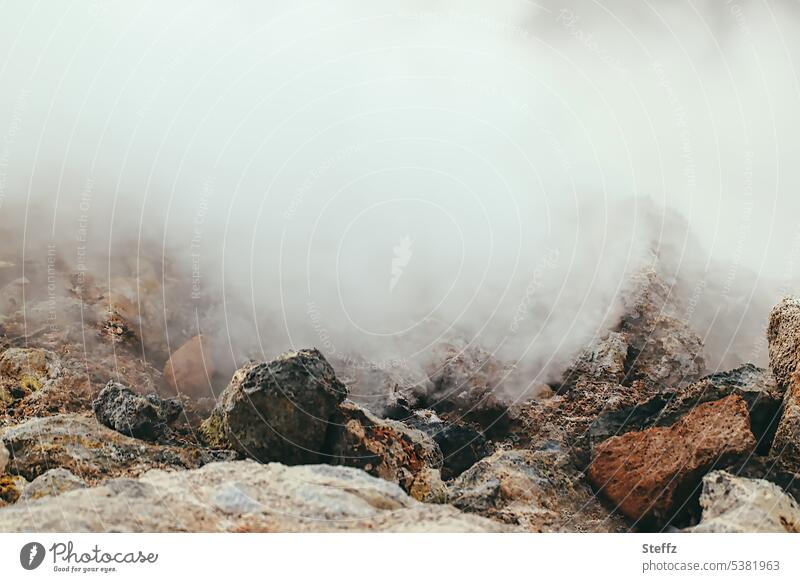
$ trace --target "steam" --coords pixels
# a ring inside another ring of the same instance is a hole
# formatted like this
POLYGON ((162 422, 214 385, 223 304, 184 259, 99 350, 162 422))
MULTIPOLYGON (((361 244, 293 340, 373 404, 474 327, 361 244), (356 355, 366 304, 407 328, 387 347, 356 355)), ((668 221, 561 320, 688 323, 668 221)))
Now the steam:
POLYGON ((0 208, 5 247, 0 259, 57 252, 64 269, 118 276, 122 264, 181 277, 181 291, 164 305, 194 308, 196 330, 166 330, 186 337, 199 330, 211 338, 217 359, 234 368, 246 357, 270 357, 291 347, 315 345, 330 356, 360 355, 372 361, 414 361, 441 341, 456 338, 521 363, 531 384, 555 379, 573 355, 620 316, 618 299, 631 272, 657 260, 685 305, 685 318, 705 339, 713 367, 764 360, 762 329, 770 306, 798 285, 800 174, 797 163, 800 28, 796 4, 776 2, 627 3, 402 1, 275 2, 39 3, 13 1, 0 8, 0 208))

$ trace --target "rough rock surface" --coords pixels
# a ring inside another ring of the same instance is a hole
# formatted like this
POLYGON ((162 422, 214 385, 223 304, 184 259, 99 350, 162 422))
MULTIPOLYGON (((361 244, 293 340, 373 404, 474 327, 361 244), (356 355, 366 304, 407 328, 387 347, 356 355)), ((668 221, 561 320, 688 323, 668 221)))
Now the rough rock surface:
POLYGON ((29 348, 9 348, 0 355, 0 404, 8 404, 40 391, 54 382, 61 373, 60 361, 57 355, 46 350, 29 348))
POLYGON ((0 507, 5 507, 6 505, 15 503, 19 499, 28 483, 24 477, 17 475, 0 475, 0 507))
POLYGON ((163 371, 163 376, 166 386, 175 394, 185 394, 194 398, 211 395, 211 380, 215 372, 215 367, 204 336, 198 335, 191 339, 174 352, 165 365, 163 371))
POLYGON ((770 365, 774 376, 779 385, 785 388, 789 386, 793 375, 800 365, 800 299, 793 297, 785 297, 771 312, 767 333, 770 365))
POLYGON ((0 441, 0 476, 6 472, 7 465, 10 458, 10 454, 4 445, 0 441))
POLYGON ((20 502, 33 500, 49 496, 56 496, 73 490, 85 488, 86 484, 79 478, 66 469, 60 468, 55 468, 47 471, 25 486, 19 499, 20 502))
POLYGON ((786 393, 783 406, 783 412, 772 445, 771 456, 776 459, 783 469, 796 473, 800 473, 800 370, 794 376, 786 393))
POLYGON ((690 531, 702 533, 800 533, 800 507, 798 503, 774 484, 764 480, 738 477, 724 471, 716 471, 704 476, 700 504, 702 508, 702 521, 690 531))
POLYGON ((89 417, 73 414, 36 418, 0 431, 0 439, 10 452, 9 471, 32 481, 52 468, 63 467, 91 484, 109 478, 136 475, 153 468, 167 468, 182 469, 195 468, 219 458, 221 453, 189 446, 178 447, 157 445, 128 437, 107 428, 89 417))
POLYGON ((562 383, 562 387, 571 387, 580 379, 597 382, 607 382, 617 384, 621 384, 625 381, 628 352, 628 345, 626 336, 619 332, 611 332, 605 337, 594 341, 575 361, 565 374, 562 383))
POLYGON ((581 482, 580 474, 570 466, 567 456, 559 450, 505 450, 483 459, 452 482, 448 488, 448 502, 465 511, 472 512, 504 522, 521 526, 527 531, 541 532, 576 531, 628 531, 626 523, 609 509, 603 508, 586 485, 581 482))
POLYGON ((285 353, 269 363, 249 365, 237 371, 222 395, 216 423, 207 423, 204 429, 208 440, 227 441, 231 447, 242 454, 262 462, 278 461, 290 465, 322 462, 330 433, 336 430, 336 418, 339 413, 338 406, 346 397, 347 389, 336 377, 333 369, 317 349, 285 353), (212 424, 216 424, 223 434, 214 435, 212 424))
POLYGON ((734 395, 722 400, 701 404, 671 427, 654 427, 641 432, 632 432, 606 440, 597 447, 588 473, 589 481, 627 516, 648 526, 663 526, 687 510, 703 475, 714 467, 751 453, 755 445, 755 440, 751 432, 746 404, 740 396, 734 395))
POLYGON ((183 410, 179 401, 162 399, 154 394, 144 396, 136 394, 129 388, 115 381, 110 381, 97 396, 92 405, 95 416, 100 423, 116 431, 131 437, 150 440, 156 440, 166 437, 169 433, 169 424, 177 419, 183 410))
POLYGON ((452 507, 419 503, 404 493, 397 485, 372 477, 357 469, 324 465, 287 467, 279 464, 262 465, 251 461, 211 463, 198 470, 170 473, 153 470, 137 480, 123 479, 113 480, 100 487, 70 492, 55 498, 47 498, 0 511, 0 531, 71 532, 315 532, 335 531, 394 532, 500 532, 510 528, 480 517, 462 513, 452 507))
POLYGON ((590 444, 594 447, 607 438, 635 430, 641 430, 655 426, 669 426, 694 409, 698 404, 718 400, 734 394, 742 397, 748 407, 752 431, 758 443, 757 451, 765 453, 769 450, 780 417, 783 395, 768 371, 748 364, 732 371, 710 375, 687 387, 661 393, 646 401, 633 407, 607 412, 599 415, 589 428, 590 444))
POLYGON ((344 401, 339 407, 341 415, 341 428, 334 437, 328 463, 360 468, 373 475, 398 484, 406 491, 410 491, 418 474, 428 468, 439 469, 442 465, 442 454, 435 442, 422 431, 410 428, 402 423, 388 419, 381 419, 350 401, 344 401))

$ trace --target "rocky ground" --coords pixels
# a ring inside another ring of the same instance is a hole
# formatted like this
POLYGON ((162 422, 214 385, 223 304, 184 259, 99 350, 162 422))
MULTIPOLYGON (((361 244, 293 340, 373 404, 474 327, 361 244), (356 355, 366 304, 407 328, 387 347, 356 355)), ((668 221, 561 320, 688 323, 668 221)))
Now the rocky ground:
POLYGON ((367 369, 327 358, 314 348, 288 352, 269 362, 251 362, 234 373, 217 399, 208 397, 224 375, 209 358, 205 337, 185 333, 176 347, 165 343, 164 326, 192 329, 180 321, 192 315, 162 307, 174 283, 152 274, 100 284, 85 276, 51 282, 64 292, 37 295, 35 280, 0 275, 0 531, 306 531, 623 532, 627 531, 800 532, 800 299, 786 298, 774 309, 769 322, 769 370, 747 364, 723 373, 707 374, 701 338, 681 321, 678 300, 656 271, 642 271, 631 283, 623 318, 576 359, 558 384, 541 388, 537 398, 511 405, 498 397, 498 383, 510 366, 483 351, 453 342, 439 346, 421 369, 367 369))

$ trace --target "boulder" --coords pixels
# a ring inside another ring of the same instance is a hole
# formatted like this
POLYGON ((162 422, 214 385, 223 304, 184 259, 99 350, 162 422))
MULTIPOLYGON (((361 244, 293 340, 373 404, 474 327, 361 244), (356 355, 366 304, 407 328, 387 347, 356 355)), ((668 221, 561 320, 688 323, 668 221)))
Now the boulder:
POLYGON ((360 468, 373 475, 398 484, 406 491, 410 491, 418 474, 428 468, 439 469, 442 464, 442 454, 435 442, 422 431, 411 428, 400 422, 388 419, 381 419, 350 401, 344 401, 339 407, 341 428, 333 439, 329 463, 360 468))
POLYGON ((785 297, 771 312, 767 333, 770 366, 776 380, 781 387, 786 388, 791 384, 792 376, 800 364, 800 299, 795 297, 785 297))
POLYGON ((347 389, 336 377, 333 369, 318 350, 310 349, 286 353, 268 363, 248 365, 237 371, 222 395, 217 417, 222 433, 219 440, 226 440, 231 447, 242 454, 262 462, 278 461, 290 465, 322 462, 330 433, 337 430, 338 406, 346 397, 347 389))
POLYGON ((785 395, 783 407, 783 413, 777 428, 770 453, 783 469, 795 473, 800 473, 800 371, 795 373, 785 395))
POLYGON ((122 434, 133 437, 150 440, 157 440, 166 438, 170 433, 169 424, 176 420, 183 410, 180 401, 160 399, 155 393, 144 396, 136 394, 129 388, 112 380, 100 392, 92 404, 95 416, 100 423, 122 434))
POLYGON ((698 533, 800 533, 800 507, 797 502, 774 484, 764 480, 738 477, 724 471, 714 471, 704 477, 700 499, 702 514, 702 522, 689 530, 698 533))
POLYGON ((731 371, 710 375, 689 386, 661 393, 637 405, 600 414, 589 428, 589 439, 592 447, 612 436, 656 426, 669 426, 694 409, 698 404, 718 400, 734 394, 739 396, 747 403, 752 431, 756 438, 758 452, 765 453, 769 450, 781 413, 783 395, 769 372, 748 364, 731 371))
POLYGON ((151 471, 137 480, 125 479, 112 480, 99 487, 69 492, 55 498, 45 498, 0 511, 0 531, 13 532, 333 532, 497 532, 511 529, 486 519, 462 513, 450 506, 421 504, 410 497, 396 485, 370 476, 358 469, 323 465, 289 467, 274 463, 264 465, 249 461, 211 463, 198 470, 178 472, 151 471))
POLYGON ((626 336, 619 332, 610 332, 607 336, 594 340, 590 345, 575 361, 565 373, 562 382, 562 388, 568 388, 574 386, 579 379, 605 383, 622 384, 626 376, 626 366, 628 351, 628 345, 626 336))
POLYGON ((215 367, 205 339, 202 335, 198 335, 188 341, 172 354, 163 369, 163 378, 170 391, 175 394, 184 394, 194 398, 211 395, 211 379, 215 372, 215 367))
POLYGON ((588 473, 589 481, 625 515, 646 527, 663 527, 692 509, 692 500, 697 492, 702 476, 714 467, 751 454, 755 445, 746 404, 740 396, 733 395, 718 401, 701 404, 670 427, 657 427, 610 438, 596 447, 588 473))
POLYGON ((8 348, 0 356, 0 403, 10 404, 42 390, 48 387, 58 379, 62 372, 60 360, 56 354, 47 350, 28 348, 8 348))
POLYGON ((503 450, 481 460, 452 482, 448 488, 448 502, 465 511, 479 514, 502 522, 521 526, 527 531, 541 532, 610 531, 627 531, 628 527, 623 520, 601 506, 589 488, 581 482, 581 476, 570 464, 566 455, 556 447, 550 450, 503 450))
POLYGON ((74 490, 85 488, 86 484, 82 480, 66 469, 62 468, 56 468, 47 471, 25 486, 18 501, 29 501, 48 496, 56 496, 74 490))
POLYGON ((32 481, 50 469, 62 467, 91 484, 110 478, 135 475, 154 468, 190 469, 221 458, 230 458, 230 454, 188 446, 181 447, 156 445, 125 436, 100 424, 93 418, 76 414, 66 414, 34 419, 0 430, 0 440, 11 453, 9 471, 32 481))

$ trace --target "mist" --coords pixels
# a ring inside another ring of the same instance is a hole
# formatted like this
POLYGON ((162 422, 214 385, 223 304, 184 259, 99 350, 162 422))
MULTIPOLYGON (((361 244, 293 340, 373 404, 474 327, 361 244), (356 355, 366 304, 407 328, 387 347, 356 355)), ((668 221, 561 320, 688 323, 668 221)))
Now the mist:
POLYGON ((184 280, 182 294, 164 300, 195 308, 197 330, 212 337, 217 356, 233 368, 247 358, 269 358, 287 349, 314 345, 330 356, 359 355, 370 361, 414 361, 440 342, 457 339, 521 364, 531 385, 554 380, 579 350, 616 321, 629 274, 656 261, 687 305, 685 319, 705 340, 709 365, 718 369, 765 358, 763 327, 772 304, 798 287, 800 187, 797 60, 800 56, 800 13, 791 2, 576 2, 466 1, 202 2, 12 2, 0 9, 0 218, 5 246, 0 257, 40 257, 51 244, 68 272, 88 268, 112 277, 122 264, 172 270, 184 280))

